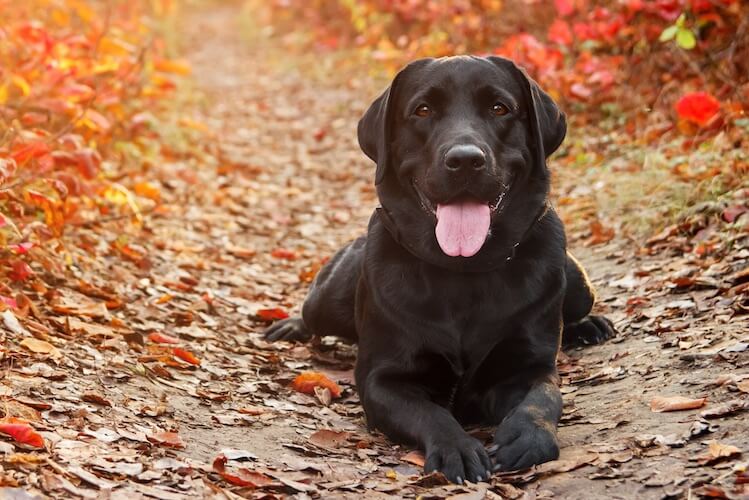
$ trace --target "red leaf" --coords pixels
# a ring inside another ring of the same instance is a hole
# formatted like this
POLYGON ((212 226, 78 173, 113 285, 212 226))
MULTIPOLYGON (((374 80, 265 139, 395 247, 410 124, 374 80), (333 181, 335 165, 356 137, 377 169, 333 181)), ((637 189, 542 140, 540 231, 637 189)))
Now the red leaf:
POLYGON ((565 17, 571 14, 575 11, 575 6, 571 0, 554 0, 555 7, 558 13, 561 17, 565 17))
POLYGON ((0 295, 0 302, 1 302, 14 309, 18 307, 17 301, 15 299, 8 297, 0 295))
POLYGON ((288 318, 289 316, 287 312, 280 308, 270 308, 268 309, 261 309, 257 311, 256 315, 260 318, 267 321, 280 320, 288 318))
POLYGON ((213 470, 219 474, 227 481, 235 485, 252 488, 268 486, 275 483, 273 479, 261 473, 252 471, 248 469, 240 467, 234 468, 231 473, 226 471, 227 457, 222 454, 217 457, 213 463, 213 470))
POLYGON ((172 350, 173 355, 182 360, 190 364, 198 366, 201 364, 201 361, 192 353, 184 349, 175 347, 172 350))
POLYGON ((727 223, 732 223, 740 216, 745 213, 749 211, 748 207, 741 205, 732 205, 723 210, 722 217, 727 223))
POLYGON ((18 165, 22 165, 31 159, 43 156, 49 153, 50 149, 47 143, 43 141, 36 141, 22 146, 13 151, 10 156, 18 165))
POLYGON ((278 258, 289 260, 295 260, 297 257, 297 253, 292 250, 281 248, 277 248, 272 251, 271 254, 273 257, 278 258))
POLYGON ((678 116, 683 119, 697 124, 703 126, 708 124, 712 118, 716 116, 720 109, 720 103, 715 97, 706 92, 692 92, 681 97, 675 106, 678 116))
POLYGON ((26 241, 28 242, 24 242, 16 244, 11 244, 6 247, 13 251, 17 254, 26 254, 29 250, 35 246, 35 243, 26 241))
POLYGON ((565 46, 570 45, 573 40, 572 32, 569 24, 565 21, 560 19, 556 19, 549 28, 547 36, 549 41, 565 46))
POLYGON ((14 260, 11 264, 11 271, 7 274, 11 280, 21 282, 26 281, 29 277, 33 275, 33 271, 27 263, 19 260, 14 260))
POLYGON ((13 418, 5 418, 1 424, 0 422, 0 432, 13 438, 13 440, 19 443, 38 448, 44 447, 44 441, 41 435, 36 432, 29 424, 22 420, 13 418))
POLYGON ((148 337, 150 341, 157 343, 173 344, 177 344, 181 341, 179 339, 168 335, 156 332, 152 332, 148 337))
POLYGON ((318 387, 329 388, 332 398, 336 398, 340 397, 341 391, 340 387, 333 381, 323 374, 318 372, 307 371, 297 376, 292 383, 292 388, 300 392, 308 394, 314 394, 314 388, 318 387))

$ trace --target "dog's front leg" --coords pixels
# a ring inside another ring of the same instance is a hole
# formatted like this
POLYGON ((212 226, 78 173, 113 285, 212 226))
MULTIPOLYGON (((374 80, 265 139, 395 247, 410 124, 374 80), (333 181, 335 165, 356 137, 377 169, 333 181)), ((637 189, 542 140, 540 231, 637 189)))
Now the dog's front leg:
POLYGON ((378 428, 393 440, 417 445, 425 451, 425 472, 441 471, 450 481, 460 483, 464 480, 475 481, 486 480, 491 474, 492 464, 486 449, 479 441, 466 433, 449 410, 433 401, 427 388, 416 382, 421 377, 405 375, 400 367, 391 371, 386 367, 378 367, 364 377, 364 382, 360 386, 360 393, 370 427, 378 428))
POLYGON ((496 431, 494 440, 495 448, 494 452, 495 470, 516 470, 559 458, 559 447, 557 437, 557 427, 562 411, 562 397, 555 380, 556 374, 550 374, 536 379, 518 405, 511 409, 500 423, 496 431))

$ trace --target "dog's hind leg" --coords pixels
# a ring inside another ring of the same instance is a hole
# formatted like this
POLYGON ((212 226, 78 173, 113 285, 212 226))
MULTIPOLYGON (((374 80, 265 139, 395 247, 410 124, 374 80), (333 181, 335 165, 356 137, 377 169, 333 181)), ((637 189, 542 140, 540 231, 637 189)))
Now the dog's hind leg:
POLYGON ((335 336, 354 341, 358 340, 354 322, 355 294, 360 275, 365 245, 365 237, 361 237, 338 251, 320 271, 313 282, 303 305, 301 317, 293 317, 275 323, 266 329, 264 333, 265 339, 271 341, 286 340, 307 341, 313 336, 335 336))
POLYGON ((595 292, 581 264, 568 252, 565 270, 567 285, 563 308, 563 318, 564 324, 562 338, 563 347, 578 345, 591 345, 601 343, 615 335, 616 331, 610 320, 603 316, 590 315, 595 299, 595 292))

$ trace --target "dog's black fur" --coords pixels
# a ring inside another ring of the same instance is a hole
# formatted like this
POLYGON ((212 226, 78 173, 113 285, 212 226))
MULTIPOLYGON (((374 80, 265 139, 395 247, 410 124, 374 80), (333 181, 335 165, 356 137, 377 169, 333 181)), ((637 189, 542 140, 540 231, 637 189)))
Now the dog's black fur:
POLYGON ((319 273, 304 304, 301 317, 274 323, 265 333, 269 340, 304 340, 313 335, 335 335, 359 342, 355 379, 369 424, 396 441, 417 445, 426 451, 426 471, 440 470, 452 481, 487 479, 491 471, 523 468, 558 457, 556 429, 562 408, 555 363, 560 343, 598 343, 614 334, 613 325, 603 317, 589 315, 595 297, 582 267, 567 253, 563 224, 547 202, 551 178, 545 159, 559 147, 566 133, 566 119, 546 93, 511 61, 502 58, 458 57, 416 60, 401 71, 361 119, 358 132, 361 149, 376 163, 376 186, 381 205, 371 217, 367 234, 340 250, 319 273), (476 255, 452 258, 441 250, 435 237, 435 205, 466 196, 492 206, 490 235, 476 255), (465 423, 497 424, 494 446, 487 449, 462 428, 465 423), (469 158, 466 169, 460 162, 447 165, 446 156, 457 145, 483 159, 469 158))

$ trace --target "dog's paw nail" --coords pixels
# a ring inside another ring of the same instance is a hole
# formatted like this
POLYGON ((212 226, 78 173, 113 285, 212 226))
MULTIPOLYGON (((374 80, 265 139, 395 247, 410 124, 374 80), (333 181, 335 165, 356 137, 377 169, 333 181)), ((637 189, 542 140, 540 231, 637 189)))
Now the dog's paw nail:
POLYGON ((494 472, 498 471, 502 468, 502 464, 498 463, 496 465, 495 463, 494 469, 493 467, 494 472))
POLYGON ((495 444, 493 444, 487 448, 488 453, 493 454, 499 449, 499 445, 495 444))
POLYGON ((486 474, 486 479, 489 480, 491 478, 492 474, 492 472, 491 471, 487 469, 485 472, 486 474))
POLYGON ((482 474, 481 476, 480 474, 476 476, 476 482, 480 482, 484 480, 483 479, 482 474))
POLYGON ((459 475, 456 479, 456 483, 462 485, 464 481, 463 480, 459 475))

